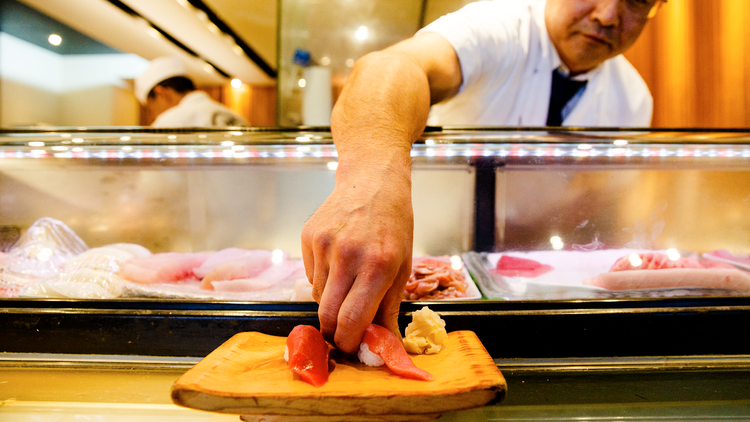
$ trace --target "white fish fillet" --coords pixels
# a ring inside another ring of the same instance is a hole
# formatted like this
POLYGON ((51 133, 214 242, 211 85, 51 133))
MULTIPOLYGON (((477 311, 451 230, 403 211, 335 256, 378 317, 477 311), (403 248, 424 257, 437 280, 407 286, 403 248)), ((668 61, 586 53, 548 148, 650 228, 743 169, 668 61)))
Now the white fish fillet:
POLYGON ((302 262, 285 260, 282 263, 273 265, 260 273, 255 277, 230 280, 223 280, 211 281, 214 290, 221 292, 236 292, 255 291, 268 289, 289 278, 301 268, 304 269, 302 262))
POLYGON ((210 254, 208 258, 203 264, 193 270, 194 274, 200 279, 206 277, 210 272, 223 265, 231 262, 238 261, 246 262, 250 261, 256 264, 251 267, 255 268, 259 268, 255 274, 250 274, 249 276, 255 275, 272 264, 272 252, 265 250, 250 250, 238 248, 226 248, 210 254))

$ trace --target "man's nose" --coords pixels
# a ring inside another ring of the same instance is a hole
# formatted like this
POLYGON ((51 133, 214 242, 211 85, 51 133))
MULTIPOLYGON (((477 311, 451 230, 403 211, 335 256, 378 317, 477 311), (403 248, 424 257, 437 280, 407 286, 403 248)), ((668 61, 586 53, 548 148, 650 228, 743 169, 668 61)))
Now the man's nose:
POLYGON ((600 25, 607 27, 618 26, 620 22, 620 4, 621 0, 598 0, 591 16, 593 20, 598 21, 600 25))

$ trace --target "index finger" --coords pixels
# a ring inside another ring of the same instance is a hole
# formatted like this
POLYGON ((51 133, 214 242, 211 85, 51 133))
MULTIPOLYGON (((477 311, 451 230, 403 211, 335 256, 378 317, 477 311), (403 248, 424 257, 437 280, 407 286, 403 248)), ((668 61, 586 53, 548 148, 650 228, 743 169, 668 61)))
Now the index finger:
POLYGON ((398 270, 389 270, 385 268, 375 271, 369 264, 367 269, 360 269, 349 291, 339 309, 334 340, 337 347, 346 353, 353 353, 357 351, 367 327, 372 323, 386 293, 392 285, 398 270))

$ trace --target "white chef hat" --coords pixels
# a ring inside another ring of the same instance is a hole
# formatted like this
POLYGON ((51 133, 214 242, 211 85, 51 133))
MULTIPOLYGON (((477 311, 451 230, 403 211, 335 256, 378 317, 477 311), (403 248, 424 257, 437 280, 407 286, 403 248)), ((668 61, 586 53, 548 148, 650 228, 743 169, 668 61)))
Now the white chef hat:
POLYGON ((185 64, 180 57, 172 56, 164 56, 152 60, 149 67, 135 80, 134 89, 136 97, 141 104, 145 104, 149 93, 156 85, 165 80, 173 77, 182 76, 187 76, 187 70, 185 64))

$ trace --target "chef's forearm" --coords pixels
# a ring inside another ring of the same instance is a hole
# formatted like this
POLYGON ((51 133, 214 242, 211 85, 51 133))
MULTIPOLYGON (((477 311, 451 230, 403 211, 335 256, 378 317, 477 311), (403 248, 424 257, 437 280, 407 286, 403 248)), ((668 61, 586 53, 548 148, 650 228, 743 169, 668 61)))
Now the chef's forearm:
POLYGON ((332 132, 339 156, 339 174, 370 168, 390 171, 408 178, 411 170, 410 152, 412 144, 421 134, 425 127, 430 105, 430 88, 424 71, 409 57, 398 53, 379 52, 366 55, 356 63, 345 87, 334 108, 332 118, 332 132))

